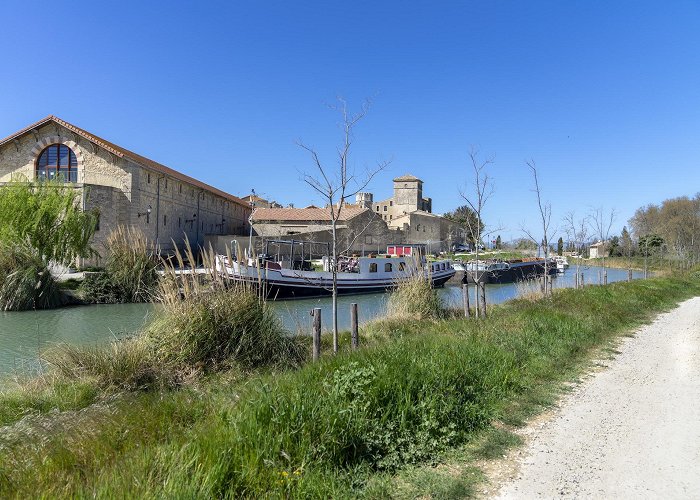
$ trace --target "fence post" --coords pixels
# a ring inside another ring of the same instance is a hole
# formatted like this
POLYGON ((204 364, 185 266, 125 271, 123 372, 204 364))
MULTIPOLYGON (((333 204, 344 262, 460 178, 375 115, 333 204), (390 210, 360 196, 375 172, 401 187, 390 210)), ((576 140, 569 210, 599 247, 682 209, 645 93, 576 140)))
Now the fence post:
POLYGON ((356 350, 359 346, 359 341, 358 318, 358 303, 351 303, 351 340, 352 348, 356 350))
POLYGON ((321 351, 321 308, 314 308, 312 312, 313 318, 313 331, 312 335, 313 339, 312 348, 312 355, 313 361, 318 361, 321 351))
POLYGON ((466 283, 462 285, 463 300, 464 316, 468 318, 469 316, 470 318, 469 287, 466 283))
POLYGON ((607 285, 608 281, 608 274, 606 269, 604 272, 603 270, 603 284, 606 285, 607 285))
POLYGON ((585 284, 584 278, 584 274, 582 271, 580 274, 580 284, 581 288, 584 288, 585 284))
POLYGON ((602 274, 600 270, 598 272, 598 277, 599 285, 602 285, 602 274))
POLYGON ((577 271, 575 274, 575 289, 578 289, 579 287, 579 274, 577 271))
POLYGON ((486 318, 487 314, 486 309, 486 283, 484 282, 480 282, 479 284, 480 296, 481 306, 480 315, 482 318, 486 318))
POLYGON ((546 295, 551 295, 552 293, 552 286, 553 282, 551 274, 550 276, 549 274, 546 278, 548 293, 547 291, 546 295))
POLYGON ((628 273, 627 280, 628 282, 632 281, 632 278, 633 274, 631 269, 628 269, 628 273))

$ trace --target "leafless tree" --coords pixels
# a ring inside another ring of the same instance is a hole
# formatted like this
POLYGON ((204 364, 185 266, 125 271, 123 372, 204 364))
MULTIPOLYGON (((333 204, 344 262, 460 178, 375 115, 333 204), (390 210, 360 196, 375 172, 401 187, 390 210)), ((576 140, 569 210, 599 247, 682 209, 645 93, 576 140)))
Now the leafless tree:
POLYGON ((483 219, 484 208, 494 192, 494 183, 488 172, 489 167, 495 162, 493 156, 480 160, 478 148, 472 146, 469 152, 469 161, 473 176, 473 183, 466 188, 460 190, 460 195, 465 201, 477 217, 465 217, 466 228, 475 246, 475 258, 474 279, 477 289, 477 316, 479 316, 478 284, 485 276, 485 272, 479 275, 479 251, 482 238, 502 229, 502 228, 491 228, 487 231, 483 219))
POLYGON ((587 241, 588 235, 588 218, 584 217, 576 220, 575 213, 572 211, 565 215, 563 222, 565 231, 569 240, 574 244, 576 250, 579 254, 579 256, 576 260, 576 283, 578 284, 580 273, 580 260, 583 250, 583 248, 587 241))
POLYGON ((350 112, 344 99, 338 97, 338 104, 332 108, 339 112, 343 118, 340 124, 343 139, 341 145, 337 149, 337 164, 333 165, 322 162, 320 156, 316 150, 300 141, 296 142, 299 146, 310 154, 314 167, 314 173, 303 173, 303 180, 320 195, 326 204, 329 211, 331 239, 331 252, 329 265, 332 276, 332 302, 333 348, 335 354, 338 350, 337 288, 338 256, 338 244, 337 227, 347 200, 352 198, 359 192, 365 189, 377 173, 383 170, 389 165, 390 161, 378 162, 374 168, 368 169, 359 177, 355 174, 354 168, 349 164, 354 135, 354 128, 366 115, 369 109, 369 101, 364 102, 359 112, 355 113, 350 112))
POLYGON ((539 246, 543 246, 545 256, 544 267, 544 289, 545 295, 551 292, 551 288, 548 286, 549 276, 549 251, 550 241, 554 234, 550 232, 552 210, 550 202, 543 202, 541 192, 536 164, 534 160, 529 160, 526 163, 532 174, 534 179, 534 187, 533 191, 536 195, 541 224, 542 234, 542 239, 535 238, 534 232, 523 224, 520 229, 527 235, 527 237, 539 246))
POLYGON ((589 220, 589 223, 596 237, 598 237, 603 244, 602 246, 603 250, 603 268, 606 269, 606 247, 608 244, 611 229, 616 217, 616 213, 615 209, 611 209, 608 213, 601 207, 591 209, 589 220))

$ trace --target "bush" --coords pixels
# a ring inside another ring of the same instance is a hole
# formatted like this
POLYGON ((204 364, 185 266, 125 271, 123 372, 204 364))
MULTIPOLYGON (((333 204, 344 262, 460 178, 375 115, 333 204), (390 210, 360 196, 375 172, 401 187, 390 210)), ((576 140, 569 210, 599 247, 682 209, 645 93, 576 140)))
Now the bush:
POLYGON ((275 312, 252 289, 242 286, 235 286, 229 289, 221 288, 205 293, 195 293, 181 300, 166 303, 163 311, 147 329, 144 336, 155 346, 157 358, 181 367, 194 367, 206 370, 215 370, 234 363, 246 368, 255 368, 265 365, 295 365, 303 359, 303 352, 299 343, 284 330, 275 312))
POLYGON ((107 248, 109 252, 104 273, 99 274, 87 275, 80 287, 81 294, 86 301, 93 303, 110 303, 147 302, 153 300, 158 284, 157 260, 152 248, 152 244, 140 229, 120 226, 107 237, 107 248))
POLYGON ((91 272, 85 274, 78 288, 79 292, 83 299, 90 303, 97 304, 111 304, 124 302, 123 297, 118 289, 113 282, 110 275, 105 272, 91 272))
POLYGON ((388 304, 388 316, 396 318, 411 318, 419 320, 424 319, 438 319, 444 317, 445 311, 444 305, 437 292, 433 287, 430 280, 421 274, 417 273, 410 277, 399 282, 395 291, 391 294, 388 304))
POLYGON ((0 244, 0 310, 13 311, 52 308, 67 304, 69 300, 36 251, 27 246, 0 244))

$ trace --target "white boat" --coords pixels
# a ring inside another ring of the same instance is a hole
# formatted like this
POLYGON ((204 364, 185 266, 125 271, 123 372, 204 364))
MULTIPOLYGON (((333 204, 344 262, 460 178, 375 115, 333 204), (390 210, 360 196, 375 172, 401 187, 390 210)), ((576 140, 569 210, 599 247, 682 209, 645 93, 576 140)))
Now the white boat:
MULTIPOLYGON (((330 295, 332 291, 333 274, 331 270, 332 260, 326 256, 322 259, 323 265, 321 270, 312 270, 305 260, 265 257, 243 263, 227 256, 217 255, 217 271, 235 281, 244 282, 264 288, 267 297, 286 298, 330 295)), ((402 281, 418 273, 424 274, 435 287, 443 286, 456 272, 450 260, 441 260, 429 263, 422 254, 381 255, 364 257, 342 257, 338 259, 336 275, 338 294, 351 294, 381 292, 393 289, 402 281)), ((295 243, 291 242, 272 242, 277 243, 295 243)))
POLYGON ((556 256, 555 255, 554 260, 556 263, 557 268, 557 272, 563 273, 569 266, 568 259, 564 256, 556 256))

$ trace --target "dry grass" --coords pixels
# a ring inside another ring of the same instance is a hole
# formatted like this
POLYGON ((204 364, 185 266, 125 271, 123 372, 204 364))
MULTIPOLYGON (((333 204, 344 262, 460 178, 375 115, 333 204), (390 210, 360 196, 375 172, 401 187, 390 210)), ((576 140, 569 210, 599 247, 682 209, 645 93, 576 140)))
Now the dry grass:
POLYGON ((444 305, 437 292, 433 287, 429 277, 424 276, 422 272, 416 272, 407 278, 399 281, 395 290, 391 295, 388 302, 387 311, 387 317, 394 319, 414 319, 418 320, 429 319, 439 319, 444 317, 445 309, 444 305))

